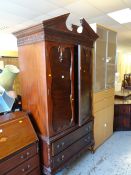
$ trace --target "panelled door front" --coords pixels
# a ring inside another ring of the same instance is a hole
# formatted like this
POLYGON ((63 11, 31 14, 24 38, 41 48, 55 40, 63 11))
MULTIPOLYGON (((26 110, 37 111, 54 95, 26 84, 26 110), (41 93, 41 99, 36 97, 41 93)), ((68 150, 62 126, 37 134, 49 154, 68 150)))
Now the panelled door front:
POLYGON ((78 87, 79 105, 79 125, 81 125, 85 123, 91 116, 91 98, 92 80, 92 66, 91 68, 92 62, 92 54, 91 49, 84 46, 79 45, 78 48, 78 87))
POLYGON ((74 50, 72 45, 68 45, 54 42, 48 42, 47 45, 48 50, 47 61, 47 73, 48 91, 48 95, 49 99, 48 102, 50 110, 49 111, 49 115, 50 121, 52 128, 52 134, 54 134, 64 130, 74 125, 74 83, 73 58, 74 60, 73 54, 74 50))

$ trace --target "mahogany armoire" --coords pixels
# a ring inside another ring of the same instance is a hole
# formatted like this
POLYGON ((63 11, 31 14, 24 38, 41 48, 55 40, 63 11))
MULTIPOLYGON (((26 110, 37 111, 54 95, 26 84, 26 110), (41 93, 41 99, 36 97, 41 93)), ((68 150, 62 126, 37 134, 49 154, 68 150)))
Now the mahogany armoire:
POLYGON ((99 36, 95 33, 84 19, 81 20, 81 24, 83 28, 82 33, 78 33, 77 30, 78 26, 72 24, 72 30, 68 30, 66 26, 66 20, 69 14, 65 14, 42 22, 41 24, 16 32, 15 35, 18 41, 19 59, 20 72, 21 78, 22 100, 23 109, 30 112, 40 140, 40 151, 42 170, 43 174, 51 175, 55 173, 73 159, 86 149, 90 148, 94 145, 93 132, 92 100, 92 50, 94 42, 99 36))

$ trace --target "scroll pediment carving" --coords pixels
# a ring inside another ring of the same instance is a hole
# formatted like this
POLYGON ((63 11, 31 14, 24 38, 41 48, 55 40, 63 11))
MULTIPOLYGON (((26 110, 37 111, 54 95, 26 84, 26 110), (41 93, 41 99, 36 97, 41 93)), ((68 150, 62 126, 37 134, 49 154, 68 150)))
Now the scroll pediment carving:
POLYGON ((98 37, 98 36, 89 25, 84 18, 80 20, 81 24, 81 25, 83 29, 82 33, 78 33, 77 30, 79 26, 72 24, 72 31, 68 29, 66 25, 66 21, 69 15, 69 13, 47 20, 44 21, 40 24, 14 33, 18 40, 18 45, 23 45, 31 43, 33 43, 41 41, 53 41, 64 42, 68 42, 72 44, 82 44, 88 46, 93 47, 93 43, 98 37))

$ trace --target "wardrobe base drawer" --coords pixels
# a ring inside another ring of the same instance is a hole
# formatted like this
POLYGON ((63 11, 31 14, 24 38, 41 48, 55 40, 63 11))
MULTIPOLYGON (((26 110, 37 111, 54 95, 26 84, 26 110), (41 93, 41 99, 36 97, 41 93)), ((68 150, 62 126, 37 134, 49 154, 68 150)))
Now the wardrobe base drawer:
POLYGON ((75 142, 85 135, 86 135, 90 132, 92 131, 93 127, 93 121, 90 122, 84 125, 80 128, 79 128, 76 130, 70 133, 64 137, 52 143, 52 156, 54 156, 62 151, 75 142))
POLYGON ((93 145, 93 134, 92 132, 87 135, 81 138, 81 139, 74 143, 69 147, 62 152, 52 158, 53 164, 53 168, 57 168, 68 161, 68 159, 69 161, 71 157, 76 154, 82 149, 87 146, 87 147, 93 145))

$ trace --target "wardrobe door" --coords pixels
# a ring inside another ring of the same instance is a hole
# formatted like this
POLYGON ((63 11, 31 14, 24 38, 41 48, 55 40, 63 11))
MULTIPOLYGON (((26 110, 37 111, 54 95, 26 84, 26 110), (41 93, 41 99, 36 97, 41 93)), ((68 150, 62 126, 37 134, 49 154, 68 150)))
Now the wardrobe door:
POLYGON ((106 73, 105 75, 106 69, 106 51, 107 47, 106 49, 107 43, 107 31, 103 28, 98 26, 97 31, 97 35, 98 33, 99 37, 95 44, 95 51, 94 58, 95 56, 94 63, 94 86, 93 84, 94 88, 94 92, 97 92, 105 89, 105 83, 106 73))
POLYGON ((79 45, 78 48, 78 87, 78 93, 79 103, 78 101, 79 107, 79 125, 81 125, 85 123, 91 116, 91 92, 92 86, 91 88, 92 82, 92 54, 91 49, 84 46, 79 45))
POLYGON ((49 56, 47 62, 48 60, 48 95, 50 100, 49 105, 50 110, 49 111, 49 116, 51 123, 53 132, 56 133, 64 130, 74 125, 74 85, 73 56, 73 47, 70 45, 55 43, 51 42, 53 43, 48 43, 48 50, 49 56))

